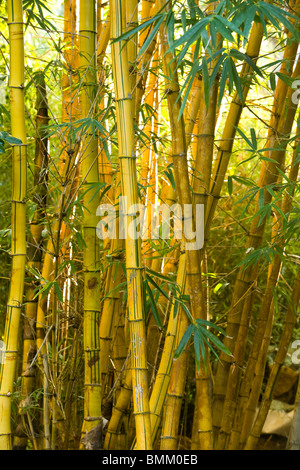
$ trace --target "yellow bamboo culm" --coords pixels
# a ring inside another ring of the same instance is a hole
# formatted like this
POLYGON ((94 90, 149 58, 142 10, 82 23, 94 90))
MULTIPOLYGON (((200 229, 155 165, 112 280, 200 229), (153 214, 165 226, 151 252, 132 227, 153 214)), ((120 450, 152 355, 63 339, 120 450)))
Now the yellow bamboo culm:
POLYGON ((23 9, 21 0, 7 1, 8 13, 9 38, 10 50, 10 77, 9 81, 11 113, 11 132, 12 136, 21 140, 22 144, 13 146, 12 155, 13 178, 12 183, 12 213, 11 236, 12 273, 9 296, 7 304, 7 313, 4 336, 5 354, 5 359, 1 365, 0 378, 0 450, 11 450, 11 403, 16 367, 20 318, 23 299, 26 253, 26 207, 25 203, 26 191, 26 137, 24 95, 24 46, 23 23, 23 9))
MULTIPOLYGON (((133 402, 136 429, 137 445, 137 450, 152 450, 147 369, 146 338, 145 318, 143 308, 143 297, 141 251, 140 241, 138 237, 126 235, 125 240, 127 284, 128 296, 128 319, 130 327, 131 360, 132 374, 133 402)), ((126 18, 124 1, 116 0, 111 0, 111 16, 112 58, 116 108, 118 136, 120 170, 122 193, 127 199, 127 208, 131 208, 138 203, 136 157, 134 150, 135 145, 134 138, 131 93, 127 49, 123 42, 115 40, 124 32, 126 18)), ((130 215, 127 209, 125 217, 129 228, 135 224, 134 215, 130 215)))
MULTIPOLYGON (((100 271, 99 240, 97 239, 96 228, 98 220, 96 216, 99 200, 96 196, 97 186, 99 179, 98 146, 98 139, 96 135, 86 132, 82 141, 81 155, 82 183, 84 191, 84 208, 83 237, 85 244, 83 251, 84 293, 84 346, 85 368, 84 401, 84 417, 83 432, 88 432, 101 422, 101 382, 100 357, 100 271)), ((80 0, 79 38, 80 64, 80 73, 82 73, 82 89, 80 97, 82 119, 93 117, 95 102, 96 76, 96 13, 94 0, 80 0)))
MULTIPOLYGON (((47 183, 48 179, 47 175, 48 163, 48 141, 45 130, 42 126, 46 126, 49 120, 47 104, 46 86, 45 81, 44 72, 42 71, 36 75, 36 89, 37 93, 36 108, 36 130, 35 149, 34 172, 34 189, 35 187, 34 199, 36 207, 32 220, 29 222, 30 226, 30 234, 28 237, 27 264, 28 274, 30 276, 30 267, 39 271, 41 268, 42 254, 42 232, 45 222, 45 210, 47 198, 47 183)), ((28 437, 25 424, 28 404, 31 403, 31 395, 35 388, 36 384, 36 370, 33 363, 33 359, 36 353, 36 332, 35 327, 37 312, 38 300, 35 296, 36 289, 40 283, 32 278, 27 288, 26 294, 25 315, 23 326, 23 353, 22 368, 21 399, 18 412, 18 423, 14 433, 13 446, 13 450, 25 450, 28 442, 28 437)), ((35 446, 35 440, 33 437, 33 443, 35 446)))

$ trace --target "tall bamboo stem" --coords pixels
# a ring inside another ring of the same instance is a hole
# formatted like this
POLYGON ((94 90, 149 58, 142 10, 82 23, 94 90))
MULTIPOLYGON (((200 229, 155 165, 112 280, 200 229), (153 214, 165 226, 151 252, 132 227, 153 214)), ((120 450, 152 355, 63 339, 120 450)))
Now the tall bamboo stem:
POLYGON ((25 202, 26 194, 26 137, 24 95, 24 47, 23 24, 23 9, 21 0, 7 0, 9 34, 10 54, 10 75, 9 79, 11 114, 11 134, 23 142, 19 145, 14 145, 12 149, 12 165, 13 169, 12 184, 12 207, 11 240, 12 272, 9 296, 7 304, 7 312, 4 335, 5 353, 5 363, 1 364, 0 377, 0 450, 11 450, 11 402, 17 361, 20 318, 23 300, 26 254, 26 206, 25 202))
MULTIPOLYGON (((130 335, 132 370, 133 402, 135 418, 137 442, 137 450, 152 449, 151 430, 149 408, 146 345, 146 333, 142 294, 142 272, 140 239, 127 233, 125 242, 128 301, 128 317, 130 329, 130 335)), ((115 41, 124 31, 125 10, 121 0, 111 0, 111 7, 112 29, 111 31, 113 71, 115 92, 119 150, 119 155, 122 195, 127 197, 126 220, 133 225, 135 216, 128 212, 129 208, 135 207, 138 202, 136 161, 132 111, 128 59, 126 46, 120 41, 115 41)))
MULTIPOLYGON (((100 270, 99 241, 96 234, 97 219, 96 215, 98 204, 97 189, 96 185, 99 181, 98 146, 98 137, 92 133, 86 133, 82 142, 81 163, 84 193, 84 206, 83 237, 85 244, 83 251, 84 291, 84 347, 85 361, 84 406, 84 420, 83 431, 88 432, 101 422, 101 383, 100 360, 100 334, 99 330, 100 318, 100 270)), ((79 30, 80 69, 82 73, 83 90, 80 97, 82 118, 93 117, 95 104, 96 74, 96 13, 94 0, 80 1, 80 15, 79 30)))

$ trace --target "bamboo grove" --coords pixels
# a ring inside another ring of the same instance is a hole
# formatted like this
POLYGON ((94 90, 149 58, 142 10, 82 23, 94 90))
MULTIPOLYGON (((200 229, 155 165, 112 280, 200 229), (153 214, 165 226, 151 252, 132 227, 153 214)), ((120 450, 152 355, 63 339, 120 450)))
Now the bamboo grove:
MULTIPOLYGON (((1 3, 1 85, 0 94, 1 208, 0 255, 2 259, 0 329, 0 450, 181 450, 257 450, 282 371, 287 365, 297 372, 296 344, 299 337, 298 311, 300 297, 299 242, 299 171, 300 0, 239 1, 163 0, 64 0, 45 3, 39 0, 9 0, 1 3)), ((285 448, 299 450, 299 385, 292 398, 294 417, 285 448)))

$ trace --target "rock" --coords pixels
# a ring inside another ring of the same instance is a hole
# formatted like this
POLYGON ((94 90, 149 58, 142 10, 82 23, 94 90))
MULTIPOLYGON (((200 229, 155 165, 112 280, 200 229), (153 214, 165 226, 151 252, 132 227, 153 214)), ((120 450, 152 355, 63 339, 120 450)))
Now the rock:
POLYGON ((281 369, 274 388, 273 394, 273 398, 287 403, 294 403, 295 396, 298 379, 300 374, 288 366, 283 366, 281 369))
POLYGON ((104 438, 104 428, 106 425, 108 421, 104 418, 102 418, 102 421, 90 431, 86 433, 84 437, 81 440, 81 442, 85 448, 85 450, 100 450, 103 448, 104 438))
POLYGON ((284 410, 270 410, 269 412, 262 431, 262 434, 271 434, 281 436, 288 438, 294 414, 294 411, 285 412, 284 410))

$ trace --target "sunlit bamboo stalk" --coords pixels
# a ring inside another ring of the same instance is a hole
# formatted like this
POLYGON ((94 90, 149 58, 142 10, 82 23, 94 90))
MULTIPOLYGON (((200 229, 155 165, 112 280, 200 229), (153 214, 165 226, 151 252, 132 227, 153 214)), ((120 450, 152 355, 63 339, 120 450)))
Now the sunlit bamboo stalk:
MULTIPOLYGON (((145 318, 143 309, 142 288, 142 271, 140 243, 140 239, 128 234, 125 240, 128 302, 128 317, 130 329, 130 336, 132 371, 133 403, 135 418, 137 442, 137 449, 152 449, 148 389, 145 318)), ((119 147, 119 155, 122 195, 127 197, 126 218, 129 224, 134 224, 134 217, 128 212, 130 208, 138 203, 137 192, 137 177, 133 122, 131 111, 131 94, 127 50, 122 41, 115 41, 124 31, 125 12, 121 0, 111 0, 111 7, 112 31, 111 29, 113 70, 119 147)))
MULTIPOLYGON (((101 393, 100 348, 100 266, 99 243, 96 232, 97 220, 96 214, 99 202, 97 186, 99 182, 98 137, 92 132, 87 132, 83 137, 81 152, 81 165, 84 194, 83 225, 83 237, 85 244, 83 251, 84 293, 84 355, 85 361, 84 384, 84 420, 82 432, 88 432, 97 426, 101 421, 101 393)), ((82 75, 83 88, 80 97, 82 118, 94 117, 94 112, 97 80, 96 75, 96 6, 94 0, 85 1, 81 0, 80 5, 79 34, 80 68, 82 75)))
POLYGON ((41 268, 42 254, 42 232, 45 222, 45 216, 47 192, 48 168, 48 148, 47 144, 48 140, 43 126, 46 126, 49 120, 48 114, 46 89, 44 73, 40 72, 36 77, 36 85, 37 91, 36 108, 37 112, 36 121, 36 137, 35 150, 34 173, 34 194, 33 198, 36 203, 36 209, 32 220, 30 224, 30 236, 28 244, 28 260, 29 276, 33 279, 27 291, 25 310, 25 316, 23 330, 23 353, 22 376, 21 391, 22 401, 20 404, 20 417, 18 426, 14 436, 14 449, 26 448, 27 442, 27 436, 22 438, 24 431, 22 424, 24 417, 23 407, 26 409, 31 400, 30 396, 36 386, 36 373, 35 366, 32 361, 36 352, 35 329, 35 325, 37 310, 37 299, 35 295, 36 290, 39 286, 39 281, 36 277, 41 268))
POLYGON ((13 170, 12 183, 12 204, 11 241, 12 272, 9 295, 7 303, 7 312, 4 335, 5 353, 5 361, 0 370, 0 450, 11 450, 11 405, 17 360, 19 331, 21 310, 23 305, 23 298, 26 254, 26 135, 24 96, 24 47, 23 24, 23 13, 22 2, 18 0, 13 1, 7 0, 10 53, 10 70, 9 81, 11 112, 11 132, 12 136, 21 140, 23 144, 13 145, 12 152, 12 166, 13 170))

